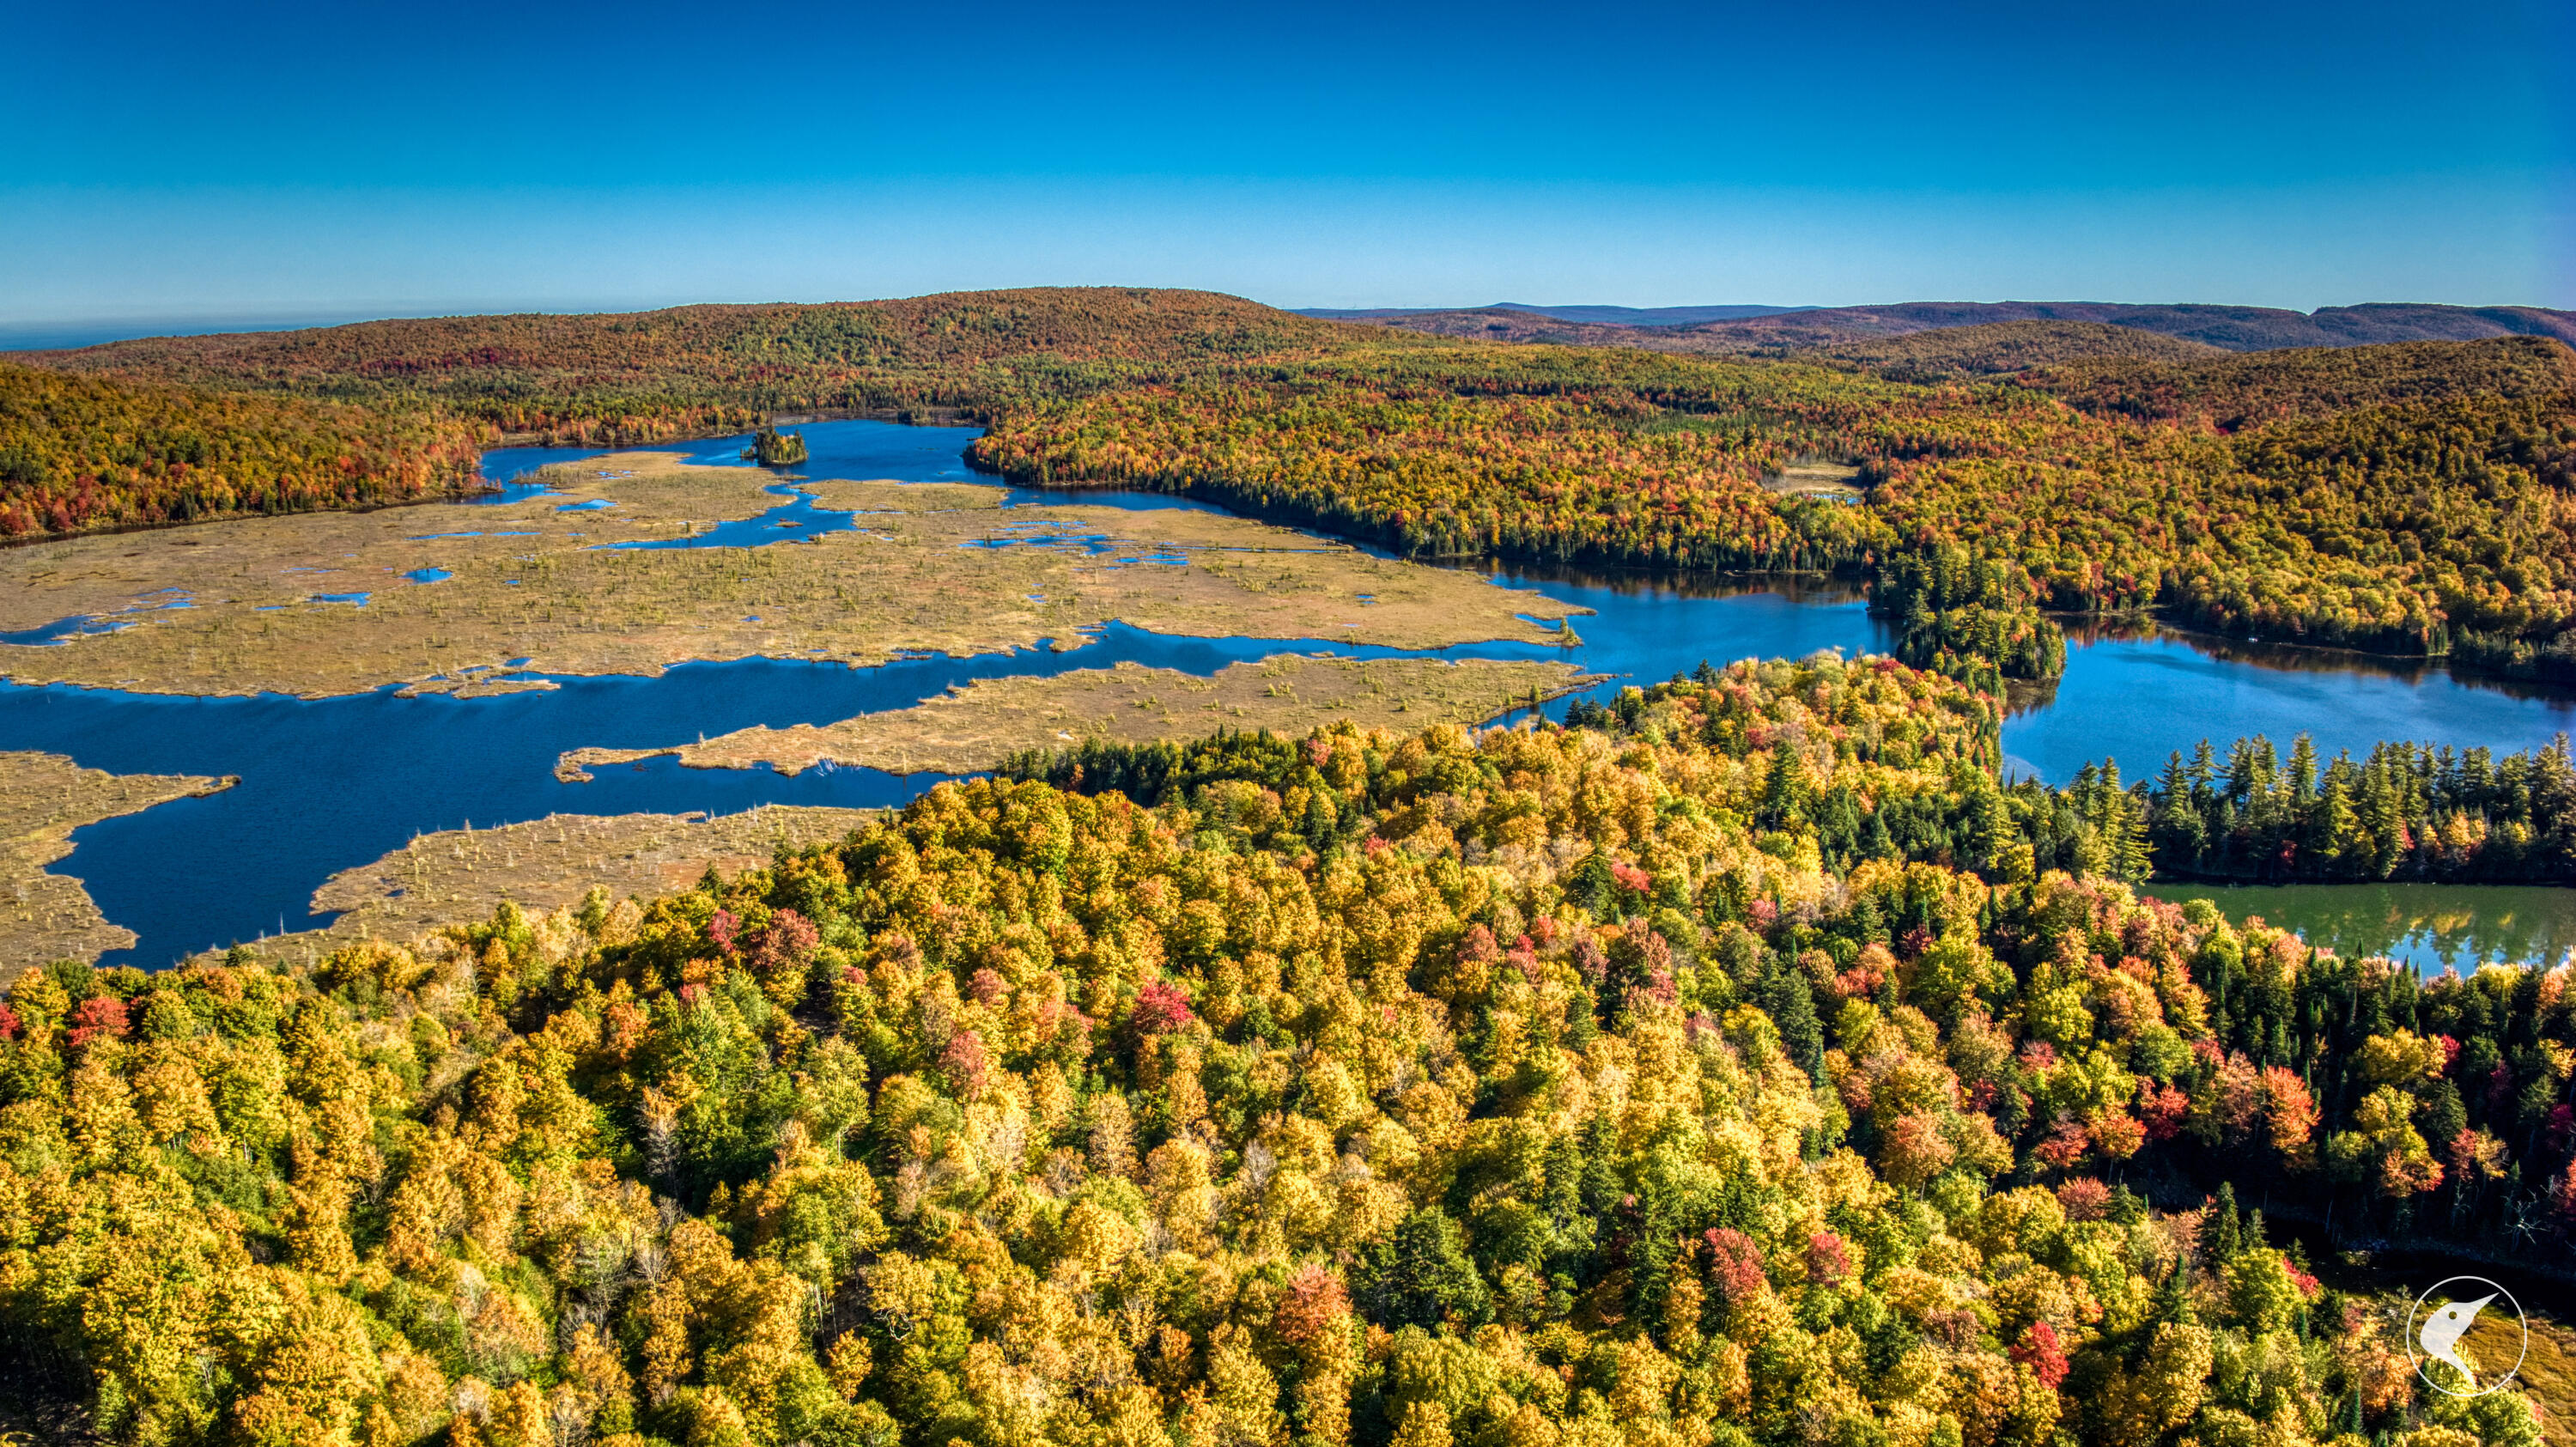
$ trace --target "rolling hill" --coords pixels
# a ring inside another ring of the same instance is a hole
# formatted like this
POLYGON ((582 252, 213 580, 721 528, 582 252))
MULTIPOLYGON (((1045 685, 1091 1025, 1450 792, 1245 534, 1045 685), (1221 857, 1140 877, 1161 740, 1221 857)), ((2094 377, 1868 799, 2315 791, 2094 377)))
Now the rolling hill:
POLYGON ((1685 323, 1661 322, 1650 326, 1607 314, 1619 308, 1563 307, 1540 310, 1508 306, 1450 311, 1334 313, 1352 320, 1443 335, 1580 345, 1619 345, 1708 354, 1804 353, 1922 332, 2018 322, 2084 323, 2128 328, 2239 352, 2301 347, 2333 347, 2436 340, 2473 340, 2512 335, 2548 336, 2576 346, 2576 312, 2517 306, 2473 308, 2417 303, 2379 303, 2302 312, 2282 309, 2199 304, 2147 305, 2070 302, 1914 302, 1886 306, 1788 309, 1685 323))
POLYGON ((12 359, 52 370, 169 383, 291 393, 338 401, 426 403, 506 432, 580 443, 633 443, 750 428, 763 414, 815 410, 987 409, 1014 400, 1166 379, 1176 371, 1254 357, 1291 359, 1385 342, 1385 336, 1208 292, 1131 288, 1039 288, 846 303, 689 306, 641 313, 500 315, 380 321, 305 330, 141 339, 70 351, 19 353, 12 359))

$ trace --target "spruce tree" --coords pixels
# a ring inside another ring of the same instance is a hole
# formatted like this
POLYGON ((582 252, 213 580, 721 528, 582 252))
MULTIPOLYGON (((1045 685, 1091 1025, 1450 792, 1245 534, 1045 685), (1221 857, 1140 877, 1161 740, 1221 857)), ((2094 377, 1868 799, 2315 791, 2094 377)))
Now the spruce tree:
POLYGON ((1776 952, 1768 957, 1758 1003, 1772 1018, 1780 1034, 1784 1051, 1813 1078, 1819 1075, 1822 1061, 1823 1037, 1808 983, 1797 969, 1776 952))
POLYGON ((2241 1227, 2232 1183, 2222 1182, 2214 1201, 2206 1210, 2200 1233, 2200 1247, 2211 1269, 2220 1270, 2233 1261, 2242 1248, 2241 1227))

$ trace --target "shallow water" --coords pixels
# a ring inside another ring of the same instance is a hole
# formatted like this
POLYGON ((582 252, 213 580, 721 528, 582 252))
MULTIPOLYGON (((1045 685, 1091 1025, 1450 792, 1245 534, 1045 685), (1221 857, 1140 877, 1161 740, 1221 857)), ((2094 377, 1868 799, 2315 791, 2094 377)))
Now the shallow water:
MULTIPOLYGON (((422 832, 536 819, 552 812, 737 811, 765 801, 867 806, 901 802, 936 780, 845 768, 786 777, 767 770, 685 770, 669 759, 599 770, 595 783, 566 785, 552 777, 555 758, 573 747, 663 747, 758 724, 822 723, 919 702, 969 679, 1054 673, 1127 661, 1207 675, 1229 663, 1294 650, 1384 658, 1397 652, 1322 642, 1168 637, 1114 625, 1079 650, 907 659, 875 670, 768 660, 683 665, 658 678, 565 678, 558 690, 487 698, 195 699, 0 685, 0 748, 52 750, 111 771, 241 775, 237 788, 87 827, 56 871, 82 877, 109 918, 141 934, 142 944, 109 960, 157 965, 206 945, 319 923, 304 913, 309 894, 334 872, 373 860, 422 832)), ((2063 681, 2003 729, 2009 767, 2059 782, 2109 752, 2133 779, 2204 737, 2313 732, 2327 752, 2395 737, 2520 750, 2576 726, 2576 700, 2544 691, 2498 689, 2336 654, 2254 650, 2192 638, 2101 638, 2077 640, 2063 681)), ((1443 650, 1438 657, 1558 657, 1610 677, 1593 696, 1742 658, 1885 650, 1890 634, 1855 591, 1812 581, 1505 570, 1488 577, 1596 610, 1573 618, 1573 647, 1502 643, 1443 650)), ((810 459, 778 473, 781 506, 679 542, 687 546, 765 546, 865 520, 816 506, 794 481, 834 476, 924 482, 976 480, 960 455, 976 431, 851 421, 804 425, 810 459)), ((1036 524, 1064 506, 1225 511, 1202 501, 1158 493, 1009 488, 1006 501, 1036 524)), ((519 449, 486 454, 484 475, 522 497, 546 495, 542 485, 511 481, 543 465, 600 456, 600 449, 519 449)), ((659 446, 703 465, 746 466, 736 437, 659 446)), ((1108 552, 1105 538, 1053 543, 1108 552)))
MULTIPOLYGON (((804 463, 767 469, 782 477, 885 479, 916 482, 977 480, 963 459, 964 450, 982 431, 972 427, 916 427, 862 420, 816 423, 797 428, 807 439, 809 455, 804 463)), ((506 487, 545 466, 603 456, 609 449, 590 447, 492 449, 483 455, 481 472, 487 482, 506 487)), ((723 438, 644 444, 630 450, 676 453, 688 464, 706 466, 753 466, 741 455, 748 442, 747 434, 723 438)), ((533 488, 520 496, 540 495, 533 488)))
POLYGON ((2454 967, 2465 972, 2485 963, 2562 963, 2576 950, 2576 891, 2542 886, 2451 885, 2421 882, 2347 885, 2213 886, 2156 883, 2142 891, 2168 900, 2208 899, 2237 924, 2252 916, 2294 931, 2310 943, 2349 958, 2387 956, 2428 974, 2454 967))
MULTIPOLYGON (((845 767, 788 777, 769 770, 686 770, 668 758, 596 769, 594 782, 566 784, 552 776, 558 755, 577 746, 662 747, 762 724, 821 723, 916 704, 972 679, 1056 673, 1129 661, 1206 676, 1230 664, 1292 650, 1377 658, 1415 655, 1330 642, 1167 637, 1113 624, 1083 648, 902 660, 877 668, 765 660, 680 665, 661 677, 561 677, 558 688, 467 700, 377 693, 315 702, 279 696, 209 699, 0 684, 0 738, 7 748, 49 750, 108 771, 240 776, 235 788, 87 826, 57 871, 82 878, 104 913, 142 939, 105 962, 156 965, 209 945, 322 923, 305 912, 311 892, 337 870, 374 860, 423 832, 522 821, 553 813, 734 812, 765 802, 863 807, 899 803, 943 778, 845 767)), ((1546 650, 1500 643, 1444 651, 1440 656, 1531 657, 1546 650)))

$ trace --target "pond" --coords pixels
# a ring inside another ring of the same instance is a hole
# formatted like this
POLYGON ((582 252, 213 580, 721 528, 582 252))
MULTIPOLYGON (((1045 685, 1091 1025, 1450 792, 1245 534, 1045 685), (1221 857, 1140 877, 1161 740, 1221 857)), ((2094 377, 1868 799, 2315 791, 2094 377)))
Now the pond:
MULTIPOLYGON (((336 871, 380 857, 422 832, 525 821, 555 812, 736 811, 764 802, 876 806, 903 801, 937 779, 846 768, 787 777, 768 770, 686 770, 667 758, 601 770, 595 783, 567 786, 552 775, 557 755, 579 746, 657 747, 752 726, 821 723, 921 702, 969 679, 1048 674, 1127 661, 1206 675, 1234 662, 1292 650, 1371 658, 1400 654, 1312 640, 1174 637, 1113 625, 1082 649, 906 659, 875 669, 765 660, 677 667, 661 677, 559 678, 559 689, 486 698, 201 699, 0 684, 0 748, 50 750, 110 771, 240 775, 237 788, 85 827, 56 871, 82 878, 108 918, 138 932, 142 943, 106 962, 162 965, 193 949, 322 923, 305 912, 312 891, 336 871)), ((2064 680, 2004 725, 2008 768, 2063 783, 2087 762, 2115 754, 2132 780, 2204 737, 2312 732, 2327 753, 2397 737, 2516 751, 2576 726, 2576 699, 2500 689, 2338 654, 2254 652, 2182 636, 2078 638, 2064 680)), ((1501 643, 1442 650, 1440 657, 1559 657, 1612 677, 1595 695, 1742 658, 1885 650, 1891 640, 1857 591, 1815 581, 1505 570, 1487 576, 1595 610, 1572 621, 1580 642, 1565 650, 1501 643)), ((848 421, 805 424, 809 460, 778 474, 779 508, 681 541, 690 546, 759 546, 846 524, 849 515, 816 508, 795 481, 830 476, 924 482, 972 480, 961 454, 976 430, 848 421)), ((1008 501, 1038 517, 1062 505, 1223 511, 1198 500, 1154 493, 1011 489, 1008 501)), ((546 491, 523 477, 546 464, 598 456, 600 450, 512 448, 486 454, 484 475, 522 499, 546 491)), ((665 445, 701 465, 746 466, 736 437, 665 445)))
POLYGON ((2451 967, 2466 972, 2488 963, 2563 964, 2576 949, 2576 890, 2529 886, 2398 883, 2338 885, 2205 885, 2157 883, 2141 891, 2168 900, 2208 899, 2233 923, 2257 916, 2273 926, 2291 929, 2309 943, 2346 957, 2388 956, 2429 975, 2451 967))

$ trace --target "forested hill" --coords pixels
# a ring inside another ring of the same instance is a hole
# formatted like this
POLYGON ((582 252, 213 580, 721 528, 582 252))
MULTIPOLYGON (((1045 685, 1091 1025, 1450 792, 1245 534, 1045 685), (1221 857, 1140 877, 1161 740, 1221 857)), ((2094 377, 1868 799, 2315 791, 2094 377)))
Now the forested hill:
POLYGON ((1214 364, 1257 357, 1291 359, 1389 342, 1384 332, 1298 316, 1213 292, 1126 288, 1043 288, 830 304, 713 305, 624 314, 525 314, 382 321, 296 331, 143 339, 71 351, 24 354, 19 360, 57 370, 365 401, 431 405, 511 433, 547 433, 563 441, 634 442, 747 428, 763 413, 819 409, 959 408, 976 414, 1027 397, 1078 394, 1111 385, 1155 382, 1214 364))
POLYGON ((2116 358, 2098 354, 2062 365, 2032 368, 2023 383, 2055 392, 2083 410, 2161 420, 2200 416, 2230 432, 2260 420, 2287 417, 2320 417, 2366 407, 2564 398, 2576 390, 2576 351, 2543 338, 2512 338, 2475 342, 2427 342, 2345 349, 2316 348, 2236 356, 2215 353, 2181 360, 2146 353, 2116 358))
POLYGON ((2547 336, 2576 346, 2576 312, 2517 306, 2472 308, 2431 304, 2383 303, 2300 312, 2273 308, 2180 304, 1914 302, 1884 306, 1793 309, 1687 323, 1633 322, 1606 314, 1615 309, 1494 307, 1422 312, 1326 313, 1391 327, 1437 334, 1586 345, 1616 345, 1720 355, 1821 352, 1873 339, 2012 322, 2077 322, 2121 327, 2237 351, 2368 345, 2431 340, 2472 340, 2513 335, 2547 336))
MULTIPOLYGON (((70 517, 70 529, 194 516, 183 478, 130 459, 257 451, 276 417, 337 430, 314 454, 355 461, 349 490, 294 492, 291 505, 346 505, 417 490, 410 463, 371 438, 515 433, 604 446, 750 429, 777 414, 827 409, 972 417, 990 427, 973 460, 1019 481, 1164 488, 1420 553, 1686 568, 1845 569, 1877 578, 1882 606, 1905 617, 1901 655, 1974 681, 2054 673, 2061 645, 2039 609, 2164 612, 2207 628, 2422 656, 2460 655, 2524 675, 2576 677, 2576 355, 2555 339, 2521 336, 2237 353, 2130 327, 2063 317, 1844 340, 1803 356, 1695 356, 1631 347, 1498 344, 1305 317, 1203 292, 1048 288, 816 306, 698 307, 618 316, 516 316, 385 322, 298 332, 128 342, 32 359, 125 388, 206 387, 187 426, 25 410, 0 418, 0 452, 61 454, 64 483, 0 476, 0 530, 64 532, 46 488, 127 490, 130 507, 70 517), (1778 493, 1767 484, 1804 458, 1855 464, 1866 493, 1857 507, 1778 493)), ((1745 324, 1803 326, 1803 313, 1745 324)))
POLYGON ((416 499, 476 485, 477 430, 416 409, 362 407, 285 397, 250 395, 129 379, 70 375, 0 362, 0 538, 182 522, 241 515, 356 507, 416 499))
POLYGON ((2083 361, 2117 359, 2189 364, 2212 361, 2231 355, 2219 347, 2139 329, 2096 322, 2026 320, 1910 333, 1902 336, 1859 340, 1819 349, 1808 358, 1833 365, 1857 367, 1897 380, 1926 382, 2013 373, 2083 361))

